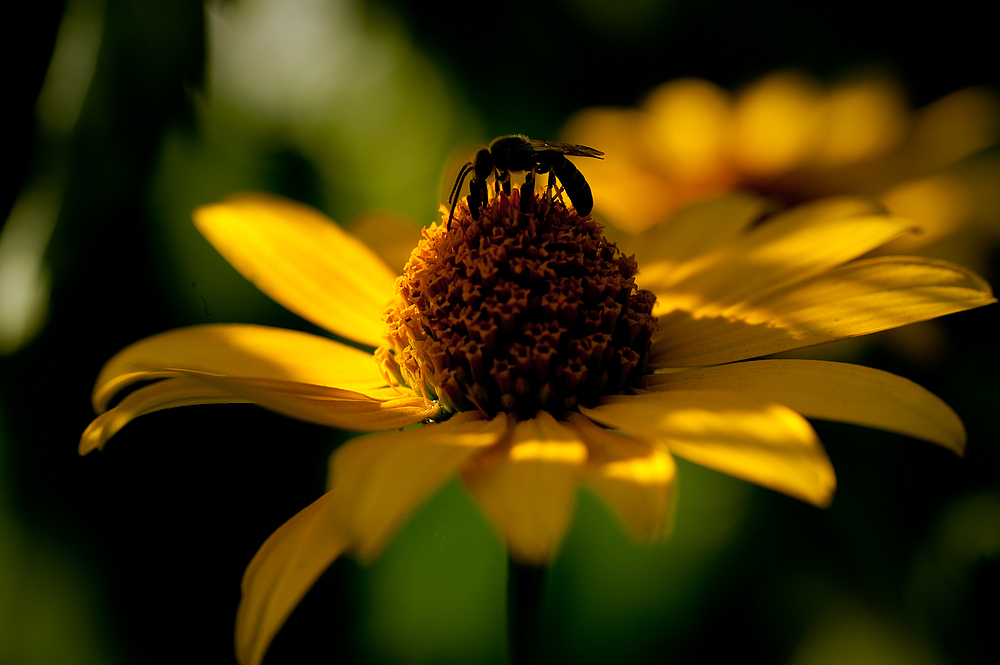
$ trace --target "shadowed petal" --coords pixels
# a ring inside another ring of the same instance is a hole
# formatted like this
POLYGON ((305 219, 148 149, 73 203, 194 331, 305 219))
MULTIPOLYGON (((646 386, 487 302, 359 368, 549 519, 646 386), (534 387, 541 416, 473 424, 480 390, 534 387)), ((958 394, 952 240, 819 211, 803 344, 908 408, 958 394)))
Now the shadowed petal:
POLYGON ((503 415, 486 421, 476 412, 464 412, 440 424, 429 424, 416 429, 355 439, 344 445, 331 456, 330 484, 340 498, 343 509, 339 515, 344 531, 349 537, 351 548, 362 561, 371 561, 378 555, 402 521, 449 477, 479 451, 500 441, 508 431, 507 417, 503 415))
POLYGON ((102 449, 105 443, 124 426, 137 417, 163 409, 185 406, 216 403, 244 403, 250 401, 223 388, 206 384, 188 377, 180 376, 166 379, 138 389, 127 396, 114 408, 98 416, 86 429, 81 438, 78 449, 79 455, 84 455, 95 449, 102 449))
POLYGON ((659 367, 673 367, 721 364, 877 332, 996 302, 989 285, 974 273, 946 262, 914 257, 879 257, 851 263, 808 280, 752 299, 716 316, 700 318, 680 310, 661 317, 650 355, 650 364, 659 367))
POLYGON ((763 198, 747 195, 732 195, 688 206, 678 211, 666 222, 655 226, 642 234, 627 239, 621 246, 628 251, 634 251, 641 270, 643 288, 649 288, 646 284, 668 284, 679 278, 672 275, 678 266, 699 256, 707 251, 731 242, 765 212, 767 203, 763 198))
POLYGON ((602 497, 621 519, 636 538, 646 541, 661 535, 666 527, 673 496, 673 487, 676 474, 676 464, 667 449, 656 442, 623 436, 598 426, 579 413, 570 413, 568 422, 577 430, 588 447, 589 455, 586 478, 588 484, 602 497))
POLYGON ((705 389, 722 389, 743 392, 788 406, 807 417, 857 424, 900 433, 941 445, 961 455, 965 445, 965 432, 961 421, 951 408, 936 396, 910 380, 882 371, 852 364, 812 360, 777 359, 748 362, 645 377, 642 388, 658 391, 705 389))
POLYGON ((718 390, 679 390, 630 396, 603 397, 598 407, 579 409, 589 418, 610 427, 664 441, 671 452, 691 461, 821 506, 829 505, 835 485, 833 469, 813 430, 805 419, 787 407, 743 394, 718 390))
POLYGON ((94 409, 98 412, 104 411, 109 401, 117 392, 130 383, 178 375, 178 370, 189 370, 227 376, 247 376, 321 385, 333 385, 346 389, 364 389, 387 385, 372 354, 328 339, 307 333, 255 325, 221 324, 195 326, 177 329, 151 336, 130 345, 111 358, 102 368, 93 392, 94 409))
POLYGON ((386 389, 358 392, 322 386, 250 377, 231 377, 191 372, 185 374, 209 385, 216 386, 266 408, 296 419, 346 430, 367 431, 401 428, 433 418, 439 414, 440 406, 428 400, 406 393, 386 389))
POLYGON ((259 665, 269 645, 294 608, 320 576, 347 547, 348 541, 345 533, 339 530, 335 514, 340 504, 336 492, 328 492, 286 522, 266 540, 251 561, 244 574, 241 587, 242 595, 236 618, 235 640, 237 659, 241 665, 259 665))
POLYGON ((284 199, 260 193, 244 193, 220 203, 199 208, 193 213, 196 226, 231 265, 267 295, 293 312, 339 335, 373 346, 381 343, 383 328, 381 317, 394 292, 395 275, 374 252, 315 209, 284 199))
MULTIPOLYGON (((656 314, 682 309, 700 316, 711 316, 765 293, 821 274, 884 244, 911 228, 909 220, 878 215, 843 217, 825 217, 819 214, 809 215, 797 211, 772 218, 735 242, 725 244, 687 263, 656 281, 640 280, 640 286, 657 294, 656 314)), ((839 200, 835 199, 826 204, 832 206, 839 200)))
POLYGON ((578 432, 558 422, 544 410, 534 418, 519 423, 514 427, 510 444, 489 452, 472 461, 462 472, 463 482, 504 539, 512 556, 526 563, 539 565, 549 561, 558 549, 571 516, 577 483, 587 461, 587 449, 578 432))

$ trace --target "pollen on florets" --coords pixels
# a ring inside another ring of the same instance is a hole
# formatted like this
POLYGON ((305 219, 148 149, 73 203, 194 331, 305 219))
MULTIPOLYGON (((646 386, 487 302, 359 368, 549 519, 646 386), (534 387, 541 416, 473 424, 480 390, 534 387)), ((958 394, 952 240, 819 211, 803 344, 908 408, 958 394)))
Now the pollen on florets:
POLYGON ((559 202, 537 197, 526 215, 519 210, 519 191, 500 195, 483 207, 476 221, 463 203, 458 206, 449 231, 442 222, 428 228, 397 281, 397 300, 386 309, 384 342, 375 353, 389 378, 439 402, 448 412, 478 410, 489 416, 502 411, 529 418, 542 409, 556 415, 635 385, 645 369, 656 320, 651 314, 655 298, 651 292, 637 290, 635 283, 636 262, 603 237, 600 225, 559 202))

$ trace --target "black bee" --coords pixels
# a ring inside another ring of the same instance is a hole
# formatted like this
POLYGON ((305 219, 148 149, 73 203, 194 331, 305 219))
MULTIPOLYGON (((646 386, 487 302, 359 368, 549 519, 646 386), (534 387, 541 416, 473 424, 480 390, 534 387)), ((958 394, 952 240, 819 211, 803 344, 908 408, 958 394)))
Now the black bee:
POLYGON ((449 230, 462 185, 466 177, 471 173, 470 192, 467 198, 468 206, 473 219, 478 219, 482 205, 487 202, 486 182, 490 175, 495 175, 495 186, 498 193, 501 188, 509 196, 511 192, 510 172, 526 172, 524 185, 521 189, 520 208, 523 213, 529 212, 531 197, 526 195, 534 189, 534 173, 549 173, 557 178, 579 214, 588 215, 593 207, 593 196, 589 185, 580 171, 567 159, 565 155, 601 158, 605 153, 589 147, 566 143, 534 140, 522 135, 509 135, 496 138, 485 148, 480 149, 472 162, 467 162, 460 172, 448 200, 451 205, 451 211, 447 224, 449 230))

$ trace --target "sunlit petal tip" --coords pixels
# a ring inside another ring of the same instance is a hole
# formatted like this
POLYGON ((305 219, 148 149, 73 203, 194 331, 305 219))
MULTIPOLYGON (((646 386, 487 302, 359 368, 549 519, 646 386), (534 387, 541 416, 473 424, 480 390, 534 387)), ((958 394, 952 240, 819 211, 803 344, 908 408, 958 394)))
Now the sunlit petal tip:
POLYGON ((194 212, 195 226, 233 267, 270 297, 295 313, 341 336, 374 346, 381 342, 383 329, 381 314, 395 291, 395 274, 376 254, 355 237, 342 229, 317 210, 296 202, 261 193, 244 193, 221 202, 201 207, 194 212))
POLYGON ((734 389, 782 404, 809 418, 849 423, 890 431, 937 444, 960 455, 964 452, 966 433, 960 418, 945 402, 914 382, 884 371, 848 363, 795 359, 768 359, 649 376, 643 383, 645 389, 653 391, 734 389))
POLYGON ((696 463, 820 506, 829 505, 836 483, 832 466, 813 429, 803 417, 789 408, 754 395, 722 390, 699 390, 679 389, 653 394, 604 397, 595 408, 579 409, 589 418, 611 428, 661 441, 672 453, 696 463))
POLYGON ((531 565, 542 565, 551 560, 559 549, 575 504, 576 487, 585 469, 587 449, 578 432, 542 411, 536 417, 517 423, 513 428, 512 435, 501 451, 492 451, 476 464, 468 465, 462 472, 462 481, 504 540, 511 555, 518 560, 531 565))
POLYGON ((672 521, 676 472, 676 464, 666 447, 648 439, 624 436, 600 427, 581 414, 572 412, 567 421, 580 432, 588 447, 590 455, 585 481, 608 505, 620 519, 628 532, 636 541, 646 543, 668 536, 672 521))

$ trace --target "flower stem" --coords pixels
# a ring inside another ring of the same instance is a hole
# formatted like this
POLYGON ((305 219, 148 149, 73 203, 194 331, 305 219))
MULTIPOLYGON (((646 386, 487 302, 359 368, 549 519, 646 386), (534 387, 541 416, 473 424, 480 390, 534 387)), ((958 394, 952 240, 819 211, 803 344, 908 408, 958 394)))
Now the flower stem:
POLYGON ((546 568, 524 564, 509 557, 507 590, 508 598, 507 612, 508 630, 509 659, 510 665, 535 665, 541 662, 541 624, 546 568))

